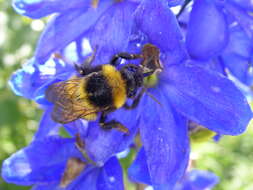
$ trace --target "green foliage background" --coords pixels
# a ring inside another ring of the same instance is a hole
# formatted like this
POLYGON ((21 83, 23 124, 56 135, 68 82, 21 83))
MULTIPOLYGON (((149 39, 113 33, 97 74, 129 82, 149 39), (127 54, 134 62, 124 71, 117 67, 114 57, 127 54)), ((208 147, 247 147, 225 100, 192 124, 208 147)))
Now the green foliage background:
MULTIPOLYGON (((43 25, 43 21, 33 20, 23 17, 15 13, 11 7, 11 1, 0 0, 0 111, 0 166, 3 160, 19 149, 28 145, 31 140, 33 135, 36 130, 41 113, 36 104, 21 97, 15 96, 7 84, 12 72, 21 67, 24 62, 32 55, 36 41, 40 32, 32 26, 37 25, 43 25)), ((193 150, 192 157, 194 161, 194 166, 200 169, 206 169, 214 172, 219 176, 221 181, 215 190, 253 190, 253 139, 253 130, 250 126, 246 133, 238 137, 223 137, 219 143, 216 143, 211 140, 205 143, 195 144, 192 147, 193 150)), ((0 190, 23 190, 30 188, 18 186, 4 182, 0 177, 0 190)), ((133 156, 133 152, 128 158, 126 158, 121 162, 125 169, 129 166, 133 156)), ((126 189, 135 189, 135 186, 128 184, 126 189)))

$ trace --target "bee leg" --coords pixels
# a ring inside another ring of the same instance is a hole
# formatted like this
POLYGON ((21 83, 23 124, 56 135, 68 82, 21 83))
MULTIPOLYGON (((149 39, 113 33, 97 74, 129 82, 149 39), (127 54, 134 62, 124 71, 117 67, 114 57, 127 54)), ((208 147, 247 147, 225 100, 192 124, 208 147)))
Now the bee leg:
POLYGON ((141 56, 140 54, 131 54, 124 52, 120 53, 119 53, 113 56, 110 62, 111 65, 115 66, 119 65, 118 60, 120 58, 128 60, 134 59, 138 59, 142 57, 141 56))
POLYGON ((128 110, 133 109, 137 107, 141 99, 141 98, 146 90, 144 87, 139 93, 133 100, 132 104, 130 105, 126 103, 123 105, 124 108, 128 110))
POLYGON ((100 126, 104 129, 107 130, 115 128, 116 129, 124 133, 129 134, 129 132, 128 128, 127 128, 122 124, 119 122, 115 120, 111 120, 106 122, 107 117, 106 113, 107 114, 106 112, 102 112, 99 122, 100 126))

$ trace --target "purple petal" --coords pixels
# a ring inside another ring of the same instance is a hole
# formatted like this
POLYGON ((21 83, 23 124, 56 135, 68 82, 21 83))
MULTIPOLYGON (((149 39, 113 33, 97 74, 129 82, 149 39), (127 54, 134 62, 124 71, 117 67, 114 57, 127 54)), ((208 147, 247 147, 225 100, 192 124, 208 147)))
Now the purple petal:
POLYGON ((189 53, 192 58, 196 59, 205 60, 213 57, 214 56, 218 55, 221 51, 226 45, 228 40, 228 30, 226 20, 223 14, 222 9, 217 7, 213 1, 203 0, 195 0, 190 16, 186 38, 186 45, 189 53))
MULTIPOLYGON (((162 0, 157 0, 153 1, 147 0, 143 0, 139 6, 135 13, 137 27, 148 37, 148 42, 153 44, 160 48, 162 52, 169 52, 172 60, 170 63, 176 63, 182 61, 183 58, 187 57, 184 46, 182 40, 182 35, 179 28, 178 23, 174 15, 169 8, 166 1, 162 0)), ((166 64, 170 64, 167 61, 166 64)))
POLYGON ((89 128, 87 136, 85 139, 86 147, 87 151, 91 158, 99 164, 103 164, 106 161, 113 155, 126 149, 133 141, 138 129, 138 124, 139 116, 137 113, 138 108, 133 110, 127 110, 121 109, 114 112, 109 115, 108 120, 115 119, 122 123, 126 127, 129 129, 130 133, 126 134, 115 129, 109 130, 105 130, 101 128, 97 122, 89 122, 89 128))
POLYGON ((106 163, 105 164, 101 170, 97 180, 97 190, 124 190, 123 179, 123 175, 121 166, 117 158, 115 157, 113 157, 106 163))
POLYGON ((110 0, 108 1, 103 1, 100 3, 98 8, 90 8, 86 11, 81 8, 70 11, 64 14, 58 16, 53 19, 48 25, 42 34, 38 43, 36 51, 35 56, 39 61, 41 63, 48 59, 51 54, 63 48, 69 44, 69 43, 78 39, 78 37, 88 31, 95 23, 98 19, 114 2, 110 0))
POLYGON ((146 154, 147 158, 147 162, 150 174, 152 184, 155 189, 172 189, 175 184, 183 175, 186 169, 188 163, 189 157, 189 145, 188 132, 186 123, 185 119, 172 111, 169 104, 165 98, 162 90, 155 89, 156 93, 156 98, 161 102, 162 106, 150 99, 150 97, 145 96, 142 100, 142 105, 146 104, 142 108, 142 115, 140 123, 140 131, 141 137, 146 154))
POLYGON ((246 128, 252 116, 252 113, 246 99, 243 95, 237 88, 232 81, 217 73, 192 65, 189 61, 187 63, 172 67, 165 73, 164 72, 160 79, 164 81, 165 88, 172 104, 181 113, 197 123, 203 125, 209 129, 221 134, 232 135, 237 135, 242 133, 246 128))
POLYGON ((57 136, 51 136, 43 139, 38 140, 34 141, 28 146, 13 154, 13 155, 3 162, 2 171, 2 176, 7 182, 12 183, 23 185, 31 185, 35 183, 48 183, 55 182, 59 181, 61 177, 65 167, 67 159, 72 156, 80 155, 75 148, 73 139, 64 139, 57 136))
POLYGON ((86 10, 91 4, 91 0, 71 0, 67 3, 63 0, 14 0, 13 3, 13 7, 18 13, 32 18, 35 19, 39 18, 44 17, 50 14, 55 13, 63 12, 70 9, 82 7, 86 10))
POLYGON ((92 46, 95 50, 96 47, 96 62, 103 64, 109 62, 111 58, 111 56, 117 53, 125 51, 126 47, 127 47, 132 27, 133 21, 133 13, 136 8, 137 4, 125 1, 120 3, 116 3, 102 15, 96 23, 94 27, 90 31, 88 35, 92 46))
POLYGON ((148 185, 152 185, 151 181, 148 167, 147 162, 147 160, 144 148, 141 148, 137 155, 135 160, 134 161, 128 169, 128 174, 131 180, 137 183, 143 183, 148 185))

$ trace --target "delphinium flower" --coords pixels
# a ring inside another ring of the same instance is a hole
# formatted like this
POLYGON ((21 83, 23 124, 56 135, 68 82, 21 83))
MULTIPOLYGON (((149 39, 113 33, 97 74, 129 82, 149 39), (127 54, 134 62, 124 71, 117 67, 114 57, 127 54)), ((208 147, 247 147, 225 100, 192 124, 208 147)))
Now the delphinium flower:
MULTIPOLYGON (((185 173, 189 158, 188 119, 220 134, 231 135, 238 135, 244 131, 252 115, 251 111, 244 96, 231 81, 217 72, 192 64, 185 48, 183 38, 175 16, 169 8, 167 0, 160 0, 124 1, 120 2, 112 1, 101 1, 93 7, 89 6, 94 1, 78 2, 66 4, 62 1, 41 1, 29 3, 29 1, 15 1, 14 4, 20 13, 36 18, 57 12, 59 14, 51 20, 41 36, 34 56, 30 62, 12 76, 10 83, 15 93, 37 101, 45 110, 45 117, 41 122, 38 132, 35 136, 33 143, 43 138, 49 138, 53 135, 57 135, 59 126, 48 123, 52 105, 45 99, 44 94, 48 86, 54 82, 63 81, 76 74, 74 64, 51 56, 56 52, 60 52, 64 55, 68 53, 67 45, 72 44, 77 55, 77 61, 84 61, 88 53, 82 44, 88 40, 92 50, 96 50, 96 56, 93 65, 109 63, 110 57, 120 52, 139 53, 144 44, 149 43, 154 44, 161 52, 160 58, 163 65, 163 72, 153 75, 145 79, 144 83, 148 89, 137 108, 131 111, 120 109, 111 114, 109 118, 118 120, 129 129, 129 135, 116 130, 106 131, 100 128, 98 121, 90 122, 86 126, 78 121, 63 125, 73 138, 78 133, 85 144, 85 151, 90 159, 95 162, 97 167, 96 171, 101 171, 111 159, 111 157, 124 150, 131 144, 139 130, 141 138, 147 157, 147 165, 150 176, 150 184, 156 189, 172 189, 176 183, 185 173), (159 103, 150 97, 151 93, 159 103)), ((45 185, 45 189, 50 189, 51 180, 33 181, 22 177, 22 170, 15 174, 15 164, 27 165, 27 160, 20 160, 19 154, 15 154, 6 160, 2 172, 5 179, 9 182, 22 184, 45 185)), ((59 184, 59 176, 63 175, 63 168, 71 154, 66 154, 63 158, 65 162, 61 166, 61 170, 54 170, 52 175, 58 176, 52 183, 59 184)), ((97 177, 86 177, 93 183, 97 183, 97 177)), ((56 165, 62 161, 55 160, 56 165)))
POLYGON ((196 170, 194 169, 188 172, 187 172, 183 179, 177 185, 175 189, 176 190, 210 190, 214 188, 215 186, 219 181, 219 179, 214 173, 206 171, 196 170))
POLYGON ((251 45, 252 37, 253 16, 249 12, 252 8, 252 2, 248 0, 234 0, 222 1, 194 0, 191 6, 184 10, 180 16, 183 22, 184 27, 187 26, 186 33, 186 46, 190 57, 204 65, 206 62, 208 66, 215 64, 217 69, 220 64, 220 69, 223 74, 227 75, 227 71, 239 80, 246 85, 252 85, 252 43, 251 45), (192 7, 192 9, 188 8, 192 7))
MULTIPOLYGON (((83 155, 84 148, 82 142, 78 142, 75 138, 63 138, 56 134, 52 134, 46 137, 42 131, 41 131, 36 134, 35 140, 28 146, 20 150, 14 154, 7 160, 3 164, 2 169, 3 171, 2 176, 7 182, 11 182, 20 185, 33 185, 33 190, 61 190, 65 189, 67 190, 88 189, 92 190, 101 189, 105 190, 107 189, 124 190, 122 169, 117 158, 112 156, 103 166, 97 166, 87 160, 83 155)), ((52 127, 59 125, 53 122, 46 114, 41 121, 41 125, 45 125, 45 122, 52 127)))
MULTIPOLYGON (((194 169, 189 169, 185 174, 177 183, 174 189, 175 190, 204 190, 211 189, 219 182, 219 178, 214 174, 211 172, 198 170, 194 169)), ((135 160, 128 170, 129 175, 131 180, 135 182, 147 184, 145 185, 152 185, 151 179, 150 178, 149 171, 147 163, 145 149, 141 148, 135 160)))

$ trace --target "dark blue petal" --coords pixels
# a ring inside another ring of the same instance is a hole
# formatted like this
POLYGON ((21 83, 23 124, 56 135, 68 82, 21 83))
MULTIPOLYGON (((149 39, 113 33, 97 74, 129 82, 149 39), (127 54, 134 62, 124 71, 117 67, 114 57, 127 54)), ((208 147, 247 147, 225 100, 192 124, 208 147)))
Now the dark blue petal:
POLYGON ((55 182, 59 181, 61 177, 65 167, 67 159, 72 156, 78 156, 79 154, 75 148, 73 139, 64 139, 57 136, 52 136, 42 139, 34 141, 27 147, 17 152, 3 162, 2 171, 2 176, 7 182, 12 183, 23 185, 31 185, 35 183, 48 183, 55 182))
POLYGON ((226 2, 225 7, 229 14, 230 14, 234 17, 235 21, 234 25, 235 24, 239 24, 243 29, 249 37, 251 40, 253 36, 253 19, 252 15, 251 15, 246 11, 237 6, 232 3, 227 3, 226 2))
POLYGON ((207 171, 193 170, 188 173, 187 174, 181 183, 182 184, 178 184, 178 187, 174 190, 201 190, 210 189, 210 190, 219 182, 219 178, 214 174, 210 172, 207 171))
POLYGON ((130 35, 133 22, 133 13, 137 5, 136 3, 126 2, 128 1, 124 1, 120 3, 115 3, 106 13, 101 16, 94 26, 87 35, 89 36, 90 42, 94 50, 96 47, 96 57, 95 62, 102 64, 108 63, 113 55, 120 52, 124 52, 127 47, 130 35))
POLYGON ((83 8, 72 10, 56 17, 50 22, 42 34, 38 43, 37 48, 35 53, 35 57, 42 63, 47 60, 50 55, 55 52, 62 49, 69 44, 69 43, 78 39, 78 37, 88 31, 95 23, 102 14, 113 4, 112 0, 102 1, 97 8, 90 7, 86 12, 83 8))
POLYGON ((133 141, 138 129, 139 116, 137 113, 138 108, 133 110, 127 110, 121 109, 114 112, 109 115, 108 120, 109 121, 112 119, 116 119, 129 129, 130 134, 125 134, 115 129, 109 130, 105 130, 101 128, 97 122, 89 122, 89 128, 85 142, 88 154, 90 155, 90 157, 100 165, 101 165, 106 161, 113 155, 126 149, 133 141))
POLYGON ((228 30, 226 20, 223 14, 222 9, 218 8, 213 1, 203 0, 195 0, 190 17, 186 39, 186 45, 189 53, 192 58, 197 59, 205 60, 217 55, 226 46, 228 39, 228 30))
POLYGON ((164 91, 159 91, 159 89, 155 89, 156 93, 154 95, 160 102, 162 106, 146 96, 142 98, 142 105, 146 105, 142 107, 142 115, 140 125, 140 131, 141 137, 146 154, 147 158, 147 162, 153 187, 157 190, 163 190, 172 189, 175 184, 183 175, 186 169, 188 163, 189 157, 189 146, 188 131, 185 119, 177 114, 176 112, 172 112, 169 102, 168 103, 164 96, 164 91))
POLYGON ((124 190, 123 179, 123 175, 121 166, 117 158, 115 157, 113 157, 103 166, 98 177, 97 182, 97 190, 124 190))
POLYGON ((129 178, 133 181, 137 183, 142 183, 150 185, 152 185, 151 181, 148 167, 147 162, 147 160, 144 148, 141 148, 136 157, 136 158, 130 167, 129 166, 128 172, 129 178))
POLYGON ((52 109, 51 108, 47 108, 49 109, 46 109, 41 119, 38 130, 35 135, 34 138, 34 140, 41 139, 45 138, 45 137, 53 135, 57 135, 58 133, 59 127, 61 126, 60 124, 53 121, 51 117, 51 113, 52 109))
POLYGON ((13 2, 13 6, 14 8, 18 13, 35 19, 38 18, 44 17, 50 14, 58 12, 63 12, 69 9, 77 8, 82 7, 87 9, 90 5, 91 4, 91 0, 71 0, 67 2, 63 0, 14 0, 13 2))
POLYGON ((65 62, 55 60, 53 59, 49 59, 46 63, 42 65, 38 65, 37 61, 33 58, 28 62, 28 63, 24 65, 22 69, 17 70, 11 77, 9 83, 10 86, 16 95, 23 96, 26 98, 30 99, 34 99, 36 101, 40 103, 46 103, 43 99, 45 89, 43 90, 39 89, 41 88, 46 84, 51 82, 52 81, 56 80, 56 78, 58 78, 62 80, 69 78, 73 72, 73 66, 70 67, 69 65, 64 63, 65 62))
MULTIPOLYGON (((179 28, 178 23, 174 15, 168 7, 167 2, 163 0, 152 0, 154 1, 147 0, 143 0, 136 11, 135 15, 136 19, 136 24, 139 29, 148 36, 148 42, 154 44, 159 47, 162 52, 169 52, 172 60, 170 63, 175 63, 180 62, 183 58, 187 57, 184 46, 182 42, 182 35, 179 28)), ((170 64, 167 61, 166 64, 170 64)))
POLYGON ((177 66, 171 67, 161 76, 161 80, 164 80, 165 87, 167 94, 175 108, 190 119, 220 134, 237 135, 243 132, 246 128, 252 116, 252 113, 246 99, 243 95, 237 88, 232 81, 221 75, 215 72, 210 71, 197 66, 193 66, 190 62, 177 66))

